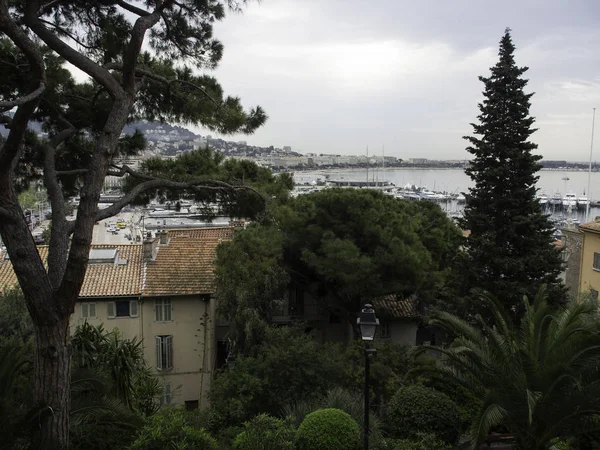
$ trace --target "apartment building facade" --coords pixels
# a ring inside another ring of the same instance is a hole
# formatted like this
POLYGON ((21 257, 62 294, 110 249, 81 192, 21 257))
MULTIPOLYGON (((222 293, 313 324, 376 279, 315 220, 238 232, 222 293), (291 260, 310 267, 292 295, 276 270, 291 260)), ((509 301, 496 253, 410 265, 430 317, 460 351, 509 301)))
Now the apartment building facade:
MULTIPOLYGON (((92 245, 88 269, 71 322, 71 331, 86 321, 93 325, 101 325, 108 330, 117 330, 124 338, 131 339, 135 337, 142 340, 147 364, 153 369, 163 384, 162 404, 184 405, 190 409, 208 407, 208 394, 216 360, 216 342, 214 320, 216 307, 214 297, 214 262, 218 243, 231 237, 233 227, 177 230, 159 233, 157 237, 141 244, 119 245, 92 245)), ((0 289, 16 286, 17 282, 9 259, 0 254, 0 289)), ((47 247, 39 246, 40 255, 44 260, 47 256, 47 247)))

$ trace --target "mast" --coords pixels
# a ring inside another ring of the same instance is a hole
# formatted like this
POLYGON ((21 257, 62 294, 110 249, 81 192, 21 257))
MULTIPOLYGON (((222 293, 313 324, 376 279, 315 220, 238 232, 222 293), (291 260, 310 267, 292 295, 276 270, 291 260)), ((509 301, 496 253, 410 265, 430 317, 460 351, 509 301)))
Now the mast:
MULTIPOLYGON (((383 176, 385 169, 385 153, 384 144, 382 144, 382 176, 383 176)), ((382 180, 382 187, 383 185, 383 178, 382 180)))
POLYGON ((586 205, 586 222, 589 222, 590 218, 589 217, 591 200, 591 191, 590 193, 591 185, 591 178, 592 160, 593 146, 594 138, 595 118, 595 114, 596 108, 593 108, 592 133, 591 134, 590 154, 589 161, 588 180, 587 193, 587 197, 588 201, 586 205))

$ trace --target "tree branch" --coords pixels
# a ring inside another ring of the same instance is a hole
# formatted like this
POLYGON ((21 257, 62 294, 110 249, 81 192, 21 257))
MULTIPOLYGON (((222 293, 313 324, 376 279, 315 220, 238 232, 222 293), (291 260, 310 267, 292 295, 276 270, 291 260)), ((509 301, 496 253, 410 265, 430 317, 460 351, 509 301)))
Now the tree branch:
POLYGON ((81 42, 79 39, 69 32, 65 30, 61 27, 49 21, 47 21, 43 19, 38 19, 43 23, 51 26, 60 34, 62 34, 74 41, 77 44, 89 50, 93 50, 97 48, 90 46, 89 46, 81 42))
MULTIPOLYGON (((9 12, 6 0, 0 0, 0 31, 7 35, 11 40, 23 53, 28 60, 33 83, 39 87, 44 86, 46 81, 45 65, 40 50, 28 36, 13 20, 9 12)), ((9 177, 9 171, 15 167, 20 148, 27 130, 27 125, 30 118, 37 106, 39 94, 20 104, 10 124, 10 132, 0 151, 0 174, 6 177, 8 183, 12 183, 12 177, 9 177)), ((1 190, 6 187, 2 186, 1 190)))
POLYGON ((138 58, 143 42, 147 30, 156 24, 160 19, 161 12, 172 4, 174 0, 166 0, 162 1, 157 1, 157 6, 151 14, 137 18, 132 31, 130 40, 124 52, 123 59, 123 86, 126 91, 133 95, 135 91, 135 70, 138 58))
POLYGON ((110 95, 116 98, 122 97, 124 93, 122 88, 109 72, 64 42, 51 31, 45 27, 38 17, 37 1, 33 0, 28 0, 25 15, 25 22, 33 32, 53 50, 70 63, 87 74, 107 89, 110 95))
POLYGON ((6 111, 11 109, 15 107, 31 101, 41 96, 45 89, 45 82, 40 82, 39 86, 32 92, 22 97, 9 101, 0 101, 0 111, 6 111))
POLYGON ((0 124, 2 124, 6 127, 4 128, 10 129, 13 121, 11 117, 7 115, 0 115, 0 124))
MULTIPOLYGON (((220 107, 222 103, 213 98, 204 88, 196 84, 186 80, 173 79, 169 80, 168 78, 164 77, 146 69, 137 67, 135 70, 135 74, 145 76, 150 79, 157 81, 166 85, 170 87, 173 83, 179 83, 187 85, 197 90, 203 94, 206 98, 212 102, 215 106, 220 107)), ((124 66, 120 63, 109 63, 103 66, 108 70, 115 70, 122 71, 124 66)))
POLYGON ((151 13, 148 11, 125 2, 126 1, 118 0, 117 5, 130 12, 137 15, 142 17, 149 16, 151 13))

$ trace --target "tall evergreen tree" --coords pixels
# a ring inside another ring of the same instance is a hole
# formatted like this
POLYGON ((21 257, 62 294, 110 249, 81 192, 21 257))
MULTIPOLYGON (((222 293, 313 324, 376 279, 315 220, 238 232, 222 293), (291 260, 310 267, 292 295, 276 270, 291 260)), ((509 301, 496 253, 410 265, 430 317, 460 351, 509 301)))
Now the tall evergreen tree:
POLYGON ((478 77, 485 85, 484 100, 480 105, 479 124, 472 124, 475 136, 464 137, 471 143, 467 149, 474 157, 466 172, 476 184, 469 191, 461 227, 471 232, 466 241, 462 272, 465 276, 463 288, 468 292, 471 288, 483 288, 505 303, 505 308, 520 318, 523 294, 533 297, 542 284, 548 284, 549 301, 555 304, 565 302, 565 289, 559 277, 562 264, 559 252, 552 243, 552 227, 536 198, 537 171, 542 167, 538 162, 542 157, 532 153, 538 146, 528 139, 537 130, 532 127, 535 120, 529 113, 531 94, 523 91, 529 81, 521 77, 529 68, 516 66, 514 58, 514 45, 508 28, 500 41, 499 58, 489 77, 478 77))

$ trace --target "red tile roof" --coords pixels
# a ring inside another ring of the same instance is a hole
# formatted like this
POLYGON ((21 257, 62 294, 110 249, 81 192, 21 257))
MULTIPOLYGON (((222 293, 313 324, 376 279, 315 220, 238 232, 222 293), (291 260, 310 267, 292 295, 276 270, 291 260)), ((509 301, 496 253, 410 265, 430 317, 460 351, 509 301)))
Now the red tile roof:
POLYGON ((374 308, 377 316, 386 317, 394 319, 414 319, 418 318, 422 315, 418 312, 416 298, 413 296, 403 299, 394 294, 390 294, 379 298, 373 299, 372 302, 374 308))
MULTIPOLYGON (((93 245, 91 249, 117 249, 117 259, 128 263, 124 264, 112 263, 89 264, 87 269, 85 278, 80 293, 80 297, 94 297, 137 296, 141 294, 142 278, 142 245, 93 245)), ((0 257, 0 291, 6 288, 16 287, 18 282, 9 259, 5 259, 6 252, 1 252, 0 257)), ((47 246, 38 246, 38 252, 45 263, 49 252, 47 246)))
POLYGON ((143 291, 143 296, 210 294, 214 293, 214 273, 216 253, 216 249, 220 242, 231 239, 233 235, 233 227, 174 230, 168 231, 168 244, 159 246, 155 259, 146 263, 143 291))

